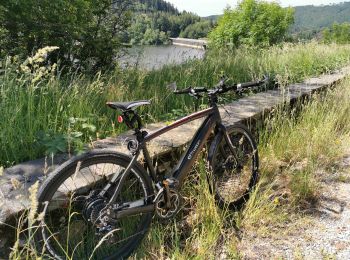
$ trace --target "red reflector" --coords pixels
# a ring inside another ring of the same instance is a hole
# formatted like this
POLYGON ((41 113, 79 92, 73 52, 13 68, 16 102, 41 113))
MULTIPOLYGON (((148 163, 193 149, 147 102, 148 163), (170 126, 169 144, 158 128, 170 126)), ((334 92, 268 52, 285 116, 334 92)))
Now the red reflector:
POLYGON ((118 122, 121 123, 123 122, 123 118, 120 114, 118 117, 118 122))

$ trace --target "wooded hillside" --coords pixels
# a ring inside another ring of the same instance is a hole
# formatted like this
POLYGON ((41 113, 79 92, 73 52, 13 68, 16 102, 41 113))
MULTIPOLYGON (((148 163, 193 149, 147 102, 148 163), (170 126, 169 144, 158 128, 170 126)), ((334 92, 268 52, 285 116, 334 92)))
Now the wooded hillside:
POLYGON ((212 22, 203 19, 197 15, 186 11, 180 12, 171 4, 163 0, 139 0, 134 2, 133 9, 134 11, 131 25, 128 31, 128 35, 126 41, 132 44, 161 44, 168 43, 170 37, 176 37, 197 38, 206 37, 209 31, 212 27, 212 22))
POLYGON ((335 22, 339 23, 348 22, 350 21, 350 2, 344 2, 344 3, 328 5, 320 6, 311 6, 313 5, 305 6, 301 6, 295 7, 295 22, 292 28, 292 32, 298 32, 308 30, 315 30, 320 31, 322 28, 329 27, 335 22))

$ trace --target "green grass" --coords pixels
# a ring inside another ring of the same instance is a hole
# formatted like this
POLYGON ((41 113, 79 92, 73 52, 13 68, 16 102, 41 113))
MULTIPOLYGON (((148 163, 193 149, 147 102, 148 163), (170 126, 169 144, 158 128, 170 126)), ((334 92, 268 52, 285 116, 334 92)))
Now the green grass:
POLYGON ((175 115, 194 111, 194 101, 190 97, 174 96, 164 87, 169 83, 175 81, 181 86, 211 86, 217 82, 223 72, 234 81, 243 81, 261 77, 264 73, 271 73, 282 85, 301 80, 306 76, 324 73, 347 64, 350 58, 349 45, 323 45, 312 43, 295 45, 287 44, 262 50, 240 49, 230 53, 211 51, 203 61, 190 61, 181 65, 167 66, 157 71, 123 70, 119 69, 104 75, 98 74, 93 77, 84 76, 73 72, 66 75, 55 75, 48 70, 36 66, 34 73, 19 70, 20 61, 2 61, 5 72, 0 75, 0 164, 6 167, 30 159, 34 159, 49 154, 62 151, 74 152, 82 150, 85 144, 99 138, 115 134, 126 129, 115 124, 115 113, 105 106, 106 101, 116 101, 140 99, 152 99, 152 105, 142 110, 146 122, 165 120, 175 115))
POLYGON ((314 96, 309 100, 302 103, 291 112, 289 107, 279 108, 272 117, 267 118, 264 126, 260 131, 259 149, 261 161, 261 178, 245 208, 238 212, 232 212, 225 210, 220 210, 216 205, 213 197, 208 190, 205 165, 202 161, 196 166, 183 191, 185 198, 185 211, 174 220, 166 224, 155 221, 141 248, 134 255, 134 259, 217 259, 222 248, 230 259, 240 259, 242 256, 237 247, 239 242, 236 230, 243 233, 251 231, 255 234, 265 236, 283 236, 287 230, 295 225, 302 225, 305 209, 312 209, 320 194, 322 179, 331 178, 337 168, 337 163, 345 154, 346 144, 350 143, 350 120, 349 116, 350 108, 350 80, 348 79, 334 89, 314 96))
POLYGON ((264 233, 268 227, 281 225, 293 219, 291 212, 302 212, 307 209, 312 209, 320 194, 322 180, 330 177, 338 171, 340 171, 337 163, 343 157, 347 145, 350 141, 350 105, 349 101, 350 95, 350 80, 348 79, 334 89, 330 89, 325 93, 315 94, 310 101, 304 102, 290 112, 289 108, 279 110, 267 120, 266 127, 260 133, 260 141, 259 150, 261 159, 261 169, 262 177, 260 183, 260 188, 255 191, 254 195, 243 212, 242 227, 249 228, 255 228, 264 233), (260 225, 262 220, 265 225, 260 225))
MULTIPOLYGON (((267 118, 264 125, 260 130, 259 143, 259 149, 261 161, 261 178, 245 208, 238 212, 219 209, 215 203, 214 197, 209 191, 206 176, 207 171, 203 159, 199 161, 185 183, 182 193, 185 202, 183 211, 174 219, 164 222, 154 220, 150 230, 141 246, 131 259, 217 259, 222 250, 229 259, 238 259, 242 257, 238 249, 239 241, 236 230, 243 232, 253 231, 256 235, 281 235, 288 227, 293 222, 302 224, 302 221, 294 222, 298 218, 303 218, 304 210, 311 206, 318 198, 322 179, 332 176, 339 160, 344 154, 345 147, 350 141, 350 120, 349 116, 350 106, 350 80, 348 79, 335 88, 323 93, 315 95, 309 100, 299 104, 293 111, 288 107, 282 107, 276 110, 274 114, 267 118)), ((40 253, 34 252, 30 242, 25 242, 25 249, 20 249, 16 243, 12 259, 28 259, 39 257, 40 253)))

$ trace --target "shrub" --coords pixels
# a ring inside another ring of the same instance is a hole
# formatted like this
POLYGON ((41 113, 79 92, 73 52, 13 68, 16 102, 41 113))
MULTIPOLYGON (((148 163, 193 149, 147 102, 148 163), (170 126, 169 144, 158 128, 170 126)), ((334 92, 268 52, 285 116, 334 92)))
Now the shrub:
POLYGON ((288 8, 283 8, 278 4, 273 2, 269 3, 264 1, 254 0, 244 0, 239 3, 237 8, 232 9, 228 8, 218 22, 218 26, 209 34, 209 37, 213 46, 222 47, 228 45, 235 47, 244 44, 244 45, 259 46, 267 46, 275 44, 282 41, 289 27, 293 22, 294 9, 288 8))

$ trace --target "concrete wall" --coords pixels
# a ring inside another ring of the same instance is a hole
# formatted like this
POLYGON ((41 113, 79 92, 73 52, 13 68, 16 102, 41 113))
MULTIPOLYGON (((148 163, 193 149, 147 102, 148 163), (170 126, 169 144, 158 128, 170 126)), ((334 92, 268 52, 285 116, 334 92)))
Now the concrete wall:
POLYGON ((170 38, 172 42, 173 45, 188 47, 193 48, 206 49, 207 45, 207 41, 205 40, 192 39, 182 38, 170 38))

